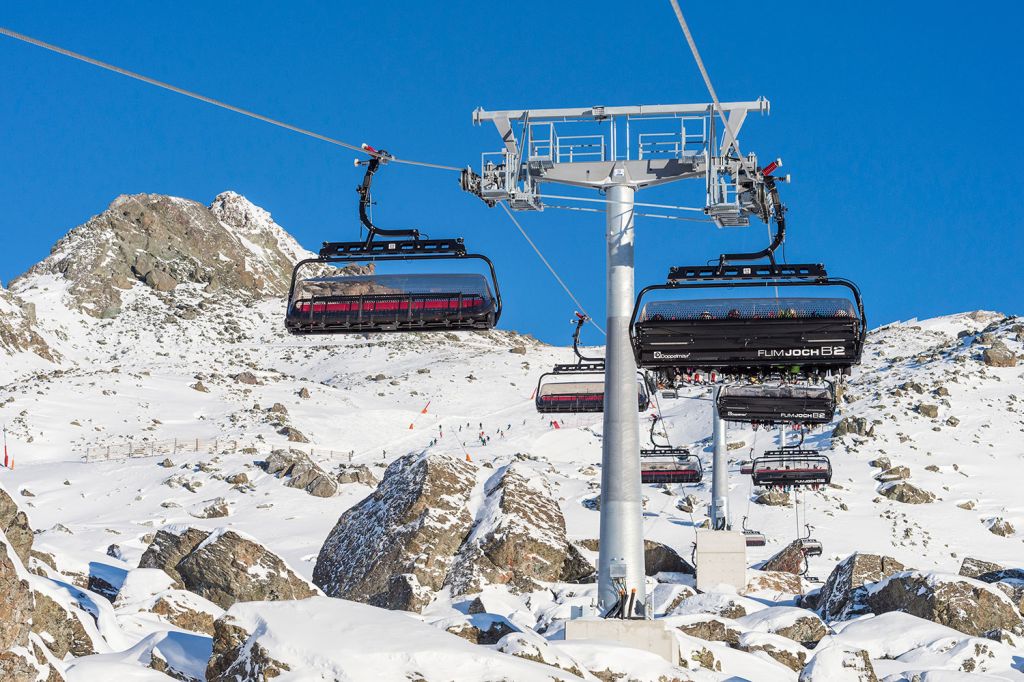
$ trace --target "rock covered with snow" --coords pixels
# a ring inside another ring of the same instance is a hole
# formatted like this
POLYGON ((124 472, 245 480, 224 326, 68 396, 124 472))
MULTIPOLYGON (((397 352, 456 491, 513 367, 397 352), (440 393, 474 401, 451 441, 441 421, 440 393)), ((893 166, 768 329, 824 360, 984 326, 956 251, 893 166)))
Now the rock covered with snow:
POLYGON ((315 590, 292 570, 285 562, 254 539, 234 530, 224 529, 212 532, 186 527, 174 527, 160 530, 140 561, 140 568, 161 568, 181 586, 225 609, 238 601, 302 599, 316 594, 315 590))
POLYGON ((837 643, 820 649, 816 651, 808 664, 804 667, 799 676, 799 682, 879 682, 867 651, 841 645, 837 643))
POLYGON ((292 679, 385 680, 418 680, 422 682, 446 682, 453 679, 476 680, 513 680, 524 682, 578 681, 580 677, 557 667, 515 656, 474 644, 409 616, 346 600, 315 597, 295 602, 260 602, 235 604, 216 624, 212 656, 205 676, 208 682, 265 679, 281 676, 292 679))
POLYGON ((29 288, 49 275, 66 281, 68 304, 90 315, 103 318, 117 317, 121 309, 123 293, 138 283, 160 293, 172 292, 180 283, 204 286, 208 292, 225 292, 248 299, 280 295, 288 290, 292 265, 307 253, 263 211, 235 193, 227 192, 218 196, 209 209, 198 202, 156 194, 121 195, 103 212, 70 232, 53 247, 50 256, 10 284, 15 292, 29 288))
POLYGON ((514 591, 532 591, 542 587, 542 583, 577 580, 593 573, 593 568, 566 538, 564 518, 558 504, 552 497, 544 477, 531 469, 514 462, 495 472, 485 485, 485 499, 473 529, 460 549, 446 583, 456 595, 478 591, 486 583, 506 584, 514 591))
POLYGON ((800 576, 804 569, 804 555, 803 546, 800 540, 795 540, 787 545, 781 550, 766 561, 760 568, 765 571, 782 572, 800 576))
POLYGON ((329 475, 304 452, 293 449, 279 449, 272 452, 264 463, 265 470, 276 477, 286 479, 286 486, 303 490, 316 497, 331 497, 337 493, 337 481, 329 475))
POLYGON ((0 486, 0 529, 5 535, 7 541, 24 566, 27 565, 32 547, 33 539, 33 532, 26 515, 4 488, 0 486))
POLYGON ((901 611, 954 629, 969 635, 983 636, 1005 630, 1022 632, 1022 619, 1015 604, 997 588, 981 581, 957 575, 915 571, 903 571, 892 575, 869 588, 866 601, 872 612, 879 614, 895 611, 901 611))
POLYGON ((59 359, 35 327, 35 308, 33 304, 24 302, 0 284, 0 350, 8 354, 23 352, 31 352, 43 359, 54 362, 59 359))
POLYGON ((837 564, 821 589, 818 599, 818 611, 827 622, 845 618, 868 611, 865 601, 867 594, 867 585, 877 582, 891 575, 904 570, 905 566, 894 558, 882 555, 863 553, 855 553, 837 564))
POLYGON ((474 522, 467 510, 470 495, 475 485, 475 466, 451 456, 423 454, 400 457, 389 466, 376 490, 341 516, 319 551, 312 579, 327 595, 360 601, 389 608, 418 610, 423 605, 394 597, 410 594, 403 590, 398 595, 392 594, 392 580, 406 574, 414 576, 416 583, 432 590, 441 589, 458 550, 474 522))

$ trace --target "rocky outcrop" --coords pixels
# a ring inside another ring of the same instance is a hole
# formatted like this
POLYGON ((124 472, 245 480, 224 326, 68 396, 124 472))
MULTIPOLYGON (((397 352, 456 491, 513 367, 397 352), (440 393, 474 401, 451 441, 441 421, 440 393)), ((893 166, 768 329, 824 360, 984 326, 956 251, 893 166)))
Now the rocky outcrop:
POLYGON ((279 558, 256 541, 235 531, 223 529, 214 533, 193 528, 178 528, 159 531, 140 561, 140 568, 161 568, 176 581, 176 585, 207 599, 222 608, 227 608, 238 601, 252 601, 302 599, 317 593, 279 558))
POLYGON ((164 295, 183 283, 203 285, 208 293, 227 291, 250 299, 283 295, 288 289, 292 265, 305 254, 295 241, 271 220, 270 215, 235 193, 227 192, 218 196, 209 208, 193 201, 154 194, 121 195, 102 213, 73 230, 56 244, 47 258, 10 284, 13 291, 29 286, 40 275, 57 275, 68 282, 69 305, 95 317, 110 318, 120 314, 123 292, 138 283, 164 295))
POLYGON ((32 352, 44 359, 54 362, 58 360, 56 353, 51 349, 35 328, 35 310, 34 305, 23 301, 0 285, 0 350, 7 353, 32 352))
POLYGON ((651 576, 661 573, 681 573, 691 575, 696 574, 693 566, 679 555, 674 549, 662 543, 650 540, 644 540, 645 575, 651 576))
POLYGON ((315 463, 311 459, 306 453, 293 449, 287 450, 275 450, 268 457, 264 465, 265 470, 276 477, 287 479, 286 485, 293 488, 301 489, 316 497, 331 497, 337 493, 337 482, 315 463))
POLYGON ((4 534, 7 541, 23 565, 27 566, 33 542, 33 531, 29 525, 26 514, 18 508, 17 504, 4 489, 0 486, 0 529, 4 534))
POLYGON ((238 601, 265 601, 301 599, 315 595, 316 591, 286 565, 281 559, 254 540, 231 530, 222 530, 213 534, 178 563, 176 568, 186 588, 225 609, 238 601))
POLYGON ((1017 356, 1002 342, 997 342, 990 348, 984 350, 982 354, 983 361, 987 366, 996 367, 1015 367, 1018 360, 1017 356))
POLYGON ((454 595, 477 591, 486 583, 506 584, 513 592, 532 591, 541 588, 542 583, 577 580, 593 573, 593 568, 566 539, 564 519, 558 504, 550 494, 546 480, 539 474, 519 463, 515 462, 495 472, 485 486, 486 498, 470 535, 462 546, 446 580, 454 595))
POLYGON ((802 574, 804 567, 804 554, 801 542, 798 540, 792 542, 770 558, 761 566, 761 570, 782 572, 797 575, 802 574))
POLYGON ((184 583, 177 569, 178 564, 200 544, 209 537, 211 532, 191 527, 176 526, 158 530, 156 535, 141 557, 139 568, 158 568, 163 570, 174 579, 176 587, 184 587, 184 583))
POLYGON ((788 492, 776 488, 758 493, 752 501, 756 504, 771 506, 783 506, 787 507, 791 505, 791 496, 788 492))
POLYGON ((335 480, 340 484, 358 483, 369 486, 376 486, 378 482, 368 466, 365 465, 341 464, 335 480))
POLYGON ((844 417, 839 422, 831 434, 831 438, 839 438, 849 434, 868 437, 874 435, 874 428, 865 417, 844 417))
POLYGON ((391 576, 411 574, 421 586, 434 590, 441 588, 463 539, 469 534, 473 521, 466 508, 475 483, 475 466, 454 457, 435 454, 403 456, 388 467, 380 484, 374 492, 344 513, 330 533, 319 553, 313 574, 314 583, 328 595, 389 608, 405 609, 411 605, 391 594, 391 576))
POLYGON ((849 556, 836 566, 821 589, 818 600, 818 612, 827 621, 842 619, 867 612, 868 608, 865 601, 867 594, 866 586, 870 583, 874 583, 905 569, 904 565, 891 557, 873 554, 856 553, 849 556))
POLYGON ((962 562, 958 574, 965 577, 972 578, 979 578, 983 575, 1004 570, 1004 567, 999 564, 978 559, 971 557, 965 557, 962 562))
POLYGON ((82 620, 83 613, 77 609, 70 608, 41 592, 35 590, 32 626, 32 631, 39 635, 48 648, 59 660, 68 655, 77 657, 90 655, 101 652, 82 620))
POLYGON ((28 581, 29 576, 24 566, 5 536, 0 531, 0 680, 7 682, 35 682, 41 679, 55 682, 63 679, 61 673, 48 663, 37 637, 31 633, 30 625, 35 615, 35 605, 34 596, 28 581))
POLYGON ((234 621, 229 614, 215 621, 212 654, 207 667, 206 674, 207 682, 235 682, 239 680, 263 680, 272 679, 290 670, 290 666, 271 657, 254 635, 234 621))
POLYGON ((1021 631, 1022 620, 1015 604, 997 588, 980 581, 956 575, 906 571, 892 575, 871 588, 866 600, 872 612, 879 614, 895 611, 900 611, 947 626, 969 635, 980 636, 1004 630, 1021 631))
POLYGON ((690 636, 709 641, 720 641, 732 645, 737 645, 744 630, 733 620, 706 615, 688 617, 685 621, 675 626, 682 632, 690 636))
POLYGON ((936 498, 935 494, 904 481, 895 481, 886 483, 879 487, 878 492, 885 497, 906 504, 924 504, 933 502, 936 498))

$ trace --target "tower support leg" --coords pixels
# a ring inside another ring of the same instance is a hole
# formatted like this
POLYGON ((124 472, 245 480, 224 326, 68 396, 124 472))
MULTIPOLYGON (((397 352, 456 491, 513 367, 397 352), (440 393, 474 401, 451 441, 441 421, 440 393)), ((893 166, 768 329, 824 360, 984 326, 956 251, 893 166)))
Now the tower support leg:
POLYGON ((726 530, 731 528, 728 505, 728 489, 727 440, 726 421, 720 417, 718 406, 718 398, 721 389, 721 385, 715 385, 712 392, 713 447, 712 478, 711 527, 716 530, 726 530))
POLYGON ((634 614, 642 615, 646 599, 639 448, 639 432, 637 370, 629 338, 629 325, 634 299, 634 221, 633 210, 635 189, 627 185, 613 185, 607 189, 607 335, 603 424, 598 601, 602 613, 606 613, 619 599, 619 583, 624 583, 627 597, 636 589, 634 614))

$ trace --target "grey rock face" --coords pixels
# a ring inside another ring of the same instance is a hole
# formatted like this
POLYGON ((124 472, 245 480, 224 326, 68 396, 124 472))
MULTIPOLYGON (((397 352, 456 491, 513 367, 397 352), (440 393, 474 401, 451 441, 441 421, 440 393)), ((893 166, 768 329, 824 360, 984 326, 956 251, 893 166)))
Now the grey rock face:
POLYGON ((473 520, 466 510, 475 482, 475 467, 454 457, 427 454, 404 456, 390 465, 375 492, 345 512, 327 538, 319 554, 313 573, 313 582, 328 595, 368 603, 386 608, 401 608, 403 604, 393 604, 390 596, 392 575, 413 574, 419 584, 433 590, 441 588, 456 553, 472 526, 473 520))
POLYGON ((866 418, 860 417, 843 417, 832 432, 831 437, 838 438, 850 434, 861 436, 872 436, 874 433, 873 426, 871 426, 866 418))
POLYGON ((789 493, 780 489, 774 489, 760 492, 753 500, 755 504, 770 506, 783 506, 787 507, 791 505, 791 497, 789 493))
POLYGON ((802 544, 798 541, 793 541, 765 562, 761 570, 783 572, 798 575, 802 573, 804 565, 804 554, 802 550, 802 544))
POLYGON ((40 634, 50 651, 61 660, 68 654, 77 657, 90 655, 100 652, 76 614, 71 612, 60 604, 42 593, 34 592, 35 608, 33 614, 32 631, 40 634))
POLYGON ((826 620, 844 619, 854 615, 862 614, 868 611, 865 601, 867 584, 876 582, 905 569, 904 565, 895 559, 883 555, 856 553, 846 558, 835 567, 821 590, 818 601, 818 613, 826 620))
POLYGON ((1016 355, 1008 349, 1005 345, 1000 343, 984 350, 982 354, 983 360, 987 366, 998 367, 1015 367, 1018 359, 1016 355))
POLYGON ((513 463, 495 473, 485 486, 486 500, 478 522, 460 550, 446 582, 454 595, 477 591, 486 583, 506 584, 514 592, 535 590, 541 587, 540 583, 582 578, 594 570, 571 546, 565 535, 565 522, 557 502, 550 496, 545 479, 521 464, 513 463))
POLYGON ((919 403, 917 410, 923 416, 929 418, 938 418, 938 406, 933 404, 919 403))
POLYGON ((206 670, 206 678, 208 682, 235 682, 239 680, 265 680, 277 677, 291 669, 288 665, 272 658, 261 644, 256 640, 256 636, 238 625, 228 613, 215 622, 212 654, 206 670))
POLYGON ((24 302, 0 284, 0 351, 11 353, 26 351, 32 352, 47 360, 53 362, 58 359, 55 353, 35 329, 35 311, 33 305, 24 302))
POLYGON ((159 530, 141 558, 139 568, 159 568, 175 579, 177 588, 183 587, 184 583, 177 569, 178 563, 209 537, 211 532, 190 527, 181 529, 165 530, 159 530))
POLYGON ((100 319, 118 316, 122 305, 121 292, 140 282, 155 291, 165 293, 184 283, 206 285, 209 291, 227 291, 248 299, 283 295, 288 289, 291 268, 302 250, 266 213, 235 193, 226 192, 218 196, 209 208, 192 201, 154 194, 123 195, 114 200, 105 211, 70 232, 54 246, 49 257, 12 282, 14 290, 35 275, 54 274, 69 280, 70 305, 100 319))
POLYGON ((238 601, 254 601, 304 599, 315 595, 316 591, 290 569, 281 559, 261 545, 233 531, 221 531, 183 558, 176 567, 186 588, 225 609, 238 601))
POLYGON ((962 562, 958 574, 965 577, 972 578, 980 578, 982 575, 1004 570, 1004 567, 996 563, 982 560, 970 557, 965 557, 962 562))
POLYGON ((337 481, 331 477, 304 453, 297 450, 275 450, 268 457, 265 464, 265 470, 276 477, 287 479, 286 486, 301 489, 316 497, 331 497, 337 493, 337 481))
POLYGON ((890 499, 907 504, 923 504, 932 502, 937 498, 934 494, 928 491, 924 490, 904 481, 894 481, 882 485, 878 490, 880 494, 890 499))
POLYGON ((339 484, 358 483, 369 486, 376 486, 378 482, 376 478, 367 465, 340 465, 336 479, 339 484))
POLYGON ((5 535, 9 543, 23 565, 27 565, 33 543, 33 532, 28 523, 27 517, 24 512, 20 511, 16 503, 4 489, 0 487, 0 529, 5 535))
POLYGON ((929 574, 915 571, 908 571, 894 574, 880 583, 867 597, 867 604, 875 614, 900 611, 947 626, 969 635, 978 636, 1001 630, 1020 630, 1022 626, 1021 616, 1009 599, 996 588, 982 582, 958 576, 929 574))

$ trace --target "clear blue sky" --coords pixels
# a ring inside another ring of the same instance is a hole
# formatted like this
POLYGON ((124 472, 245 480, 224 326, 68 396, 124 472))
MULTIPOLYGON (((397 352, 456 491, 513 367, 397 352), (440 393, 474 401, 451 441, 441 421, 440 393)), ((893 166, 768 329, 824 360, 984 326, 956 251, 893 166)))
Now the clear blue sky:
MULTIPOLYGON (((980 308, 1024 314, 1020 269, 1024 248, 1018 168, 1022 157, 1021 10, 1019 3, 713 3, 684 1, 684 9, 722 100, 771 99, 773 115, 748 119, 741 141, 763 159, 782 156, 795 182, 783 188, 791 229, 786 251, 790 262, 821 262, 862 285, 871 325, 980 308)), ((478 105, 489 109, 707 101, 707 95, 667 2, 524 3, 76 2, 8 2, 0 12, 0 25, 342 139, 385 147, 398 155, 456 165, 479 164, 479 153, 499 148, 494 127, 472 127, 470 113, 478 105)), ((356 230, 353 153, 180 97, 0 36, 0 155, 6 172, 0 184, 0 279, 5 282, 45 256, 53 242, 123 193, 162 192, 207 202, 224 189, 236 190, 267 209, 309 249, 325 239, 350 239, 356 230)), ((473 248, 494 254, 507 302, 503 325, 555 342, 567 341, 573 307, 502 213, 459 191, 454 174, 391 166, 380 183, 378 219, 391 225, 416 224, 438 235, 462 233, 473 248)), ((603 219, 594 213, 519 214, 525 226, 594 314, 603 316, 603 219)), ((638 222, 638 284, 662 280, 669 265, 702 262, 723 250, 764 245, 764 226, 726 233, 709 227, 640 218, 638 222)), ((699 188, 677 186, 640 193, 640 200, 693 204, 699 188)))

